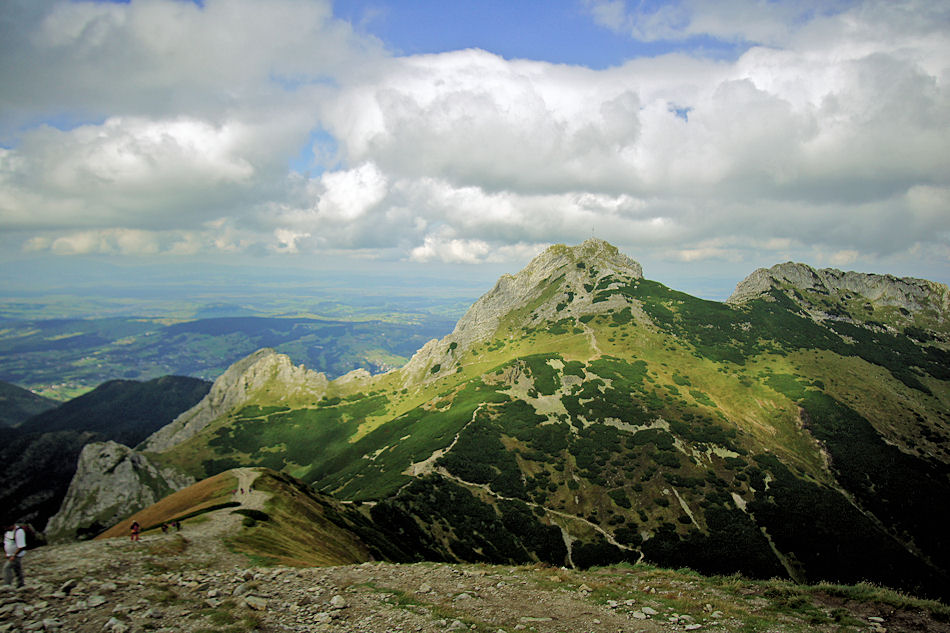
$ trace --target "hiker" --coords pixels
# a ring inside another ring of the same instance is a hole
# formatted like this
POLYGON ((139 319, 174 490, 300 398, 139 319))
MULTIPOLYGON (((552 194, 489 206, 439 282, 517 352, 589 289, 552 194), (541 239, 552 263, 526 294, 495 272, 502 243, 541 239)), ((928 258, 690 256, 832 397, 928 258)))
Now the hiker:
POLYGON ((179 520, 175 520, 174 522, 174 526, 177 532, 181 530, 181 523, 179 520))
POLYGON ((6 559, 3 570, 5 583, 12 586, 14 577, 16 577, 16 587, 23 587, 24 585, 22 566, 22 559, 27 548, 26 537, 26 533, 23 527, 15 524, 11 524, 6 529, 4 535, 4 550, 6 559))
POLYGON ((163 533, 167 533, 168 531, 168 524, 167 522, 163 522, 161 526, 161 529, 163 533))
POLYGON ((139 540, 139 536, 141 528, 139 523, 137 521, 133 521, 130 528, 131 530, 131 541, 135 542, 139 540))

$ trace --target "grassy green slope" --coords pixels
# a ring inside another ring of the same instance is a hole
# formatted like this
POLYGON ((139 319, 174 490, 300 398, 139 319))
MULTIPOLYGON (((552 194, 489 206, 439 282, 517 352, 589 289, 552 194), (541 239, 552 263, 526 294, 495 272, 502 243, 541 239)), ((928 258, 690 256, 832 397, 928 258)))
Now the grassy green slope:
POLYGON ((584 289, 603 310, 577 314, 570 305, 580 290, 554 275, 536 299, 503 317, 495 334, 467 349, 452 350, 453 366, 433 365, 422 382, 404 386, 397 373, 375 378, 357 392, 331 397, 312 407, 291 409, 260 406, 244 408, 164 457, 203 476, 237 464, 256 464, 287 471, 342 499, 378 501, 373 518, 395 527, 399 539, 431 558, 587 565, 642 559, 711 572, 856 582, 866 579, 929 594, 947 595, 949 559, 937 508, 949 502, 947 441, 950 427, 946 350, 904 333, 857 320, 822 322, 806 317, 794 296, 777 291, 740 306, 703 301, 646 280, 592 276, 584 289), (534 315, 552 304, 558 318, 538 322, 534 315))

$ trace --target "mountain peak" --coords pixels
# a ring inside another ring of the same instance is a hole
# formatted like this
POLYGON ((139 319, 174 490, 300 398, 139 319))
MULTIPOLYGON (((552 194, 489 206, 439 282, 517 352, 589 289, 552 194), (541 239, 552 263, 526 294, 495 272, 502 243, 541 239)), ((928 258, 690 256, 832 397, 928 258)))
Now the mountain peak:
MULTIPOLYGON (((478 299, 458 322, 453 332, 440 341, 431 341, 419 351, 405 368, 407 377, 419 374, 424 368, 437 366, 444 371, 449 369, 460 353, 481 341, 489 340, 505 323, 511 327, 533 327, 542 322, 552 321, 625 307, 627 303, 618 295, 607 300, 594 300, 598 291, 611 284, 624 284, 643 277, 641 265, 604 240, 591 238, 576 246, 558 244, 548 247, 515 275, 503 274, 491 290, 478 299)), ((439 375, 439 371, 432 371, 432 376, 439 375)))
MULTIPOLYGON (((950 290, 946 285, 922 279, 855 272, 851 271, 845 272, 834 268, 816 269, 802 263, 786 262, 767 269, 759 268, 737 285, 726 303, 739 304, 759 297, 774 289, 792 288, 818 295, 826 299, 823 303, 848 302, 860 297, 868 305, 879 308, 892 308, 910 313, 930 312, 940 321, 946 321, 950 312, 950 290)), ((804 307, 821 309, 820 305, 809 305, 804 307)))
POLYGON ((582 263, 586 266, 599 265, 607 269, 611 272, 638 278, 642 277, 642 268, 638 262, 621 253, 618 248, 600 238, 590 238, 576 246, 569 246, 562 244, 556 244, 549 247, 533 259, 519 275, 535 268, 547 268, 552 264, 556 266, 565 263, 582 263))
POLYGON ((269 348, 263 348, 236 362, 215 381, 209 392, 200 402, 148 437, 141 445, 142 450, 160 452, 180 443, 200 432, 213 420, 254 396, 269 392, 280 394, 281 401, 301 399, 317 401, 325 393, 329 382, 324 374, 306 369, 303 365, 294 366, 289 357, 269 348))
POLYGON ((642 268, 639 263, 623 254, 614 246, 600 239, 592 238, 574 247, 558 244, 548 247, 517 274, 501 276, 493 289, 481 297, 459 321, 451 337, 462 349, 475 340, 483 339, 493 334, 504 317, 519 308, 531 306, 536 320, 555 318, 559 302, 568 298, 567 303, 590 303, 591 290, 584 290, 595 286, 598 281, 608 276, 631 280, 642 278, 642 268), (553 287, 558 285, 563 292, 557 292, 553 287))

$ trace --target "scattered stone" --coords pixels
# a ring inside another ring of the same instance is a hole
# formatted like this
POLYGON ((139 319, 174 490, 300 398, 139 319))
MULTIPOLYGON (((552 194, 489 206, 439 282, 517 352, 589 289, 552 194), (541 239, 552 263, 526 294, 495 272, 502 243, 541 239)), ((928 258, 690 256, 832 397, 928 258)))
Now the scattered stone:
POLYGON ((642 607, 641 610, 645 615, 649 616, 653 616, 658 614, 658 612, 652 608, 647 606, 646 607, 642 607))
POLYGON ((454 597, 454 601, 462 601, 471 599, 472 596, 470 594, 463 592, 454 597))
POLYGON ((522 616, 520 619, 521 622, 548 622, 553 620, 549 617, 540 617, 522 616))
POLYGON ((633 612, 632 611, 631 615, 634 619, 643 620, 648 619, 649 616, 644 613, 638 610, 633 612))
POLYGON ((244 597, 244 603, 250 608, 254 610, 261 611, 265 611, 267 608, 268 602, 265 598, 258 596, 252 595, 248 595, 244 597))
POLYGON ((122 621, 112 616, 106 623, 102 630, 111 633, 127 633, 130 629, 129 625, 122 621))
POLYGON ((867 619, 871 622, 878 623, 882 623, 885 621, 884 618, 876 616, 869 616, 867 619))
POLYGON ((243 582, 235 588, 232 592, 232 596, 237 597, 244 595, 250 592, 254 587, 248 582, 243 582))
POLYGON ((334 595, 330 600, 329 604, 333 609, 338 610, 346 608, 347 606, 346 600, 340 595, 334 595))
POLYGON ((67 595, 77 586, 78 582, 76 579, 69 579, 61 585, 58 591, 62 594, 67 595))
POLYGON ((99 595, 94 595, 87 599, 86 604, 88 608, 94 608, 102 605, 106 603, 107 599, 103 596, 99 595))
POLYGON ((702 625, 697 623, 693 623, 691 624, 687 624, 684 628, 684 630, 690 631, 691 630, 697 630, 702 628, 702 625))

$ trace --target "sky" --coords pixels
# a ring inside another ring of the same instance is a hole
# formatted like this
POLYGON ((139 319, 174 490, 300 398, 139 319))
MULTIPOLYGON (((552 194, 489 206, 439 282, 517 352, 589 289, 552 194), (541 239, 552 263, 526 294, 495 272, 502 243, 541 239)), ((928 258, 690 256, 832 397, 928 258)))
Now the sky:
MULTIPOLYGON (((501 272, 516 272, 547 245, 601 237, 641 263, 647 277, 699 296, 723 300, 747 273, 785 261, 950 282, 950 3, 945 0, 671 0, 452 0, 134 0, 128 1, 4 0, 0 5, 0 266, 0 295, 44 289, 85 270, 161 271, 200 279, 205 270, 263 266, 278 280, 282 269, 322 274, 417 275, 441 280, 484 278, 486 291, 501 272)), ((116 282, 100 272, 93 285, 116 282)))

